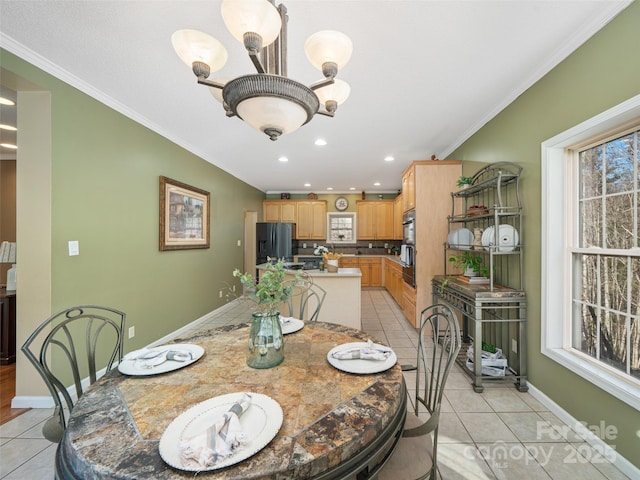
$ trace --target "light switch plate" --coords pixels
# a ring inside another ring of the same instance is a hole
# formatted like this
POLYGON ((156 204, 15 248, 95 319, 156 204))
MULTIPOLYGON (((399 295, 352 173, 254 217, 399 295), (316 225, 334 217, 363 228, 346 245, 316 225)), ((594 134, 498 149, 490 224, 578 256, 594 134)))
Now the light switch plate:
POLYGON ((69 256, 75 256, 79 255, 79 241, 70 241, 68 242, 69 256))

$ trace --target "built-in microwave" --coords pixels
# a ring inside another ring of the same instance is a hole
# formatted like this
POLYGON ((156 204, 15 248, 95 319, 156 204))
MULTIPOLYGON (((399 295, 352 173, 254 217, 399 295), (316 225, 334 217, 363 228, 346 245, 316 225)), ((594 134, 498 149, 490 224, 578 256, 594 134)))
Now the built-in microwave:
POLYGON ((403 215, 403 241, 401 249, 401 256, 400 260, 403 270, 403 278, 405 282, 415 288, 415 210, 410 210, 403 215))

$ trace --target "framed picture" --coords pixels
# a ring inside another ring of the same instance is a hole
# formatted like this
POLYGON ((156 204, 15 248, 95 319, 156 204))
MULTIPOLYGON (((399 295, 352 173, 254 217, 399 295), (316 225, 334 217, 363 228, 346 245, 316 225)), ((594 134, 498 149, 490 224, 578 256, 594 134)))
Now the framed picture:
POLYGON ((210 198, 209 192, 194 187, 160 175, 159 204, 160 213, 159 224, 159 247, 161 251, 172 250, 210 248, 210 228, 209 224, 210 198))

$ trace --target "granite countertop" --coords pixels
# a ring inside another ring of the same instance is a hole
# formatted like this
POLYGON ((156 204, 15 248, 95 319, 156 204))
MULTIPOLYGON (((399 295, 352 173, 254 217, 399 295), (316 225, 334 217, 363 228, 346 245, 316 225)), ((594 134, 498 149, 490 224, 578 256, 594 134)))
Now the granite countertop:
POLYGON ((342 463, 389 432, 392 423, 404 415, 406 396, 402 373, 399 364, 384 372, 372 375, 355 375, 342 372, 330 366, 325 354, 336 345, 369 338, 363 332, 338 325, 318 322, 308 324, 297 333, 285 336, 285 360, 281 365, 263 371, 246 366, 245 354, 249 324, 232 325, 202 333, 187 339, 178 339, 177 343, 191 342, 202 346, 206 353, 199 361, 183 369, 156 376, 127 377, 114 370, 89 388, 76 404, 55 462, 72 478, 101 478, 172 479, 193 478, 194 473, 175 470, 164 463, 158 453, 159 440, 167 426, 180 414, 196 404, 222 394, 247 391, 265 394, 276 400, 283 407, 284 419, 280 432, 263 450, 235 466, 215 471, 198 473, 198 478, 232 479, 311 478, 342 463))

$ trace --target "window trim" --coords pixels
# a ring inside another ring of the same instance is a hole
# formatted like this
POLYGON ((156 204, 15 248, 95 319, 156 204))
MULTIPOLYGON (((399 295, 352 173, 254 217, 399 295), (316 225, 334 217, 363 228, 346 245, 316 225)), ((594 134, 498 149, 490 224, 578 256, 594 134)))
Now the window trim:
POLYGON ((571 303, 565 300, 571 298, 571 255, 567 254, 571 238, 576 232, 566 230, 568 208, 557 208, 558 205, 574 205, 571 189, 566 186, 572 184, 569 179, 576 171, 570 167, 566 149, 599 138, 606 138, 614 128, 619 128, 640 118, 640 94, 541 143, 541 353, 636 409, 640 410, 640 387, 630 383, 621 376, 583 354, 567 347, 571 345, 570 331, 571 303), (559 275, 558 265, 563 265, 559 275))

